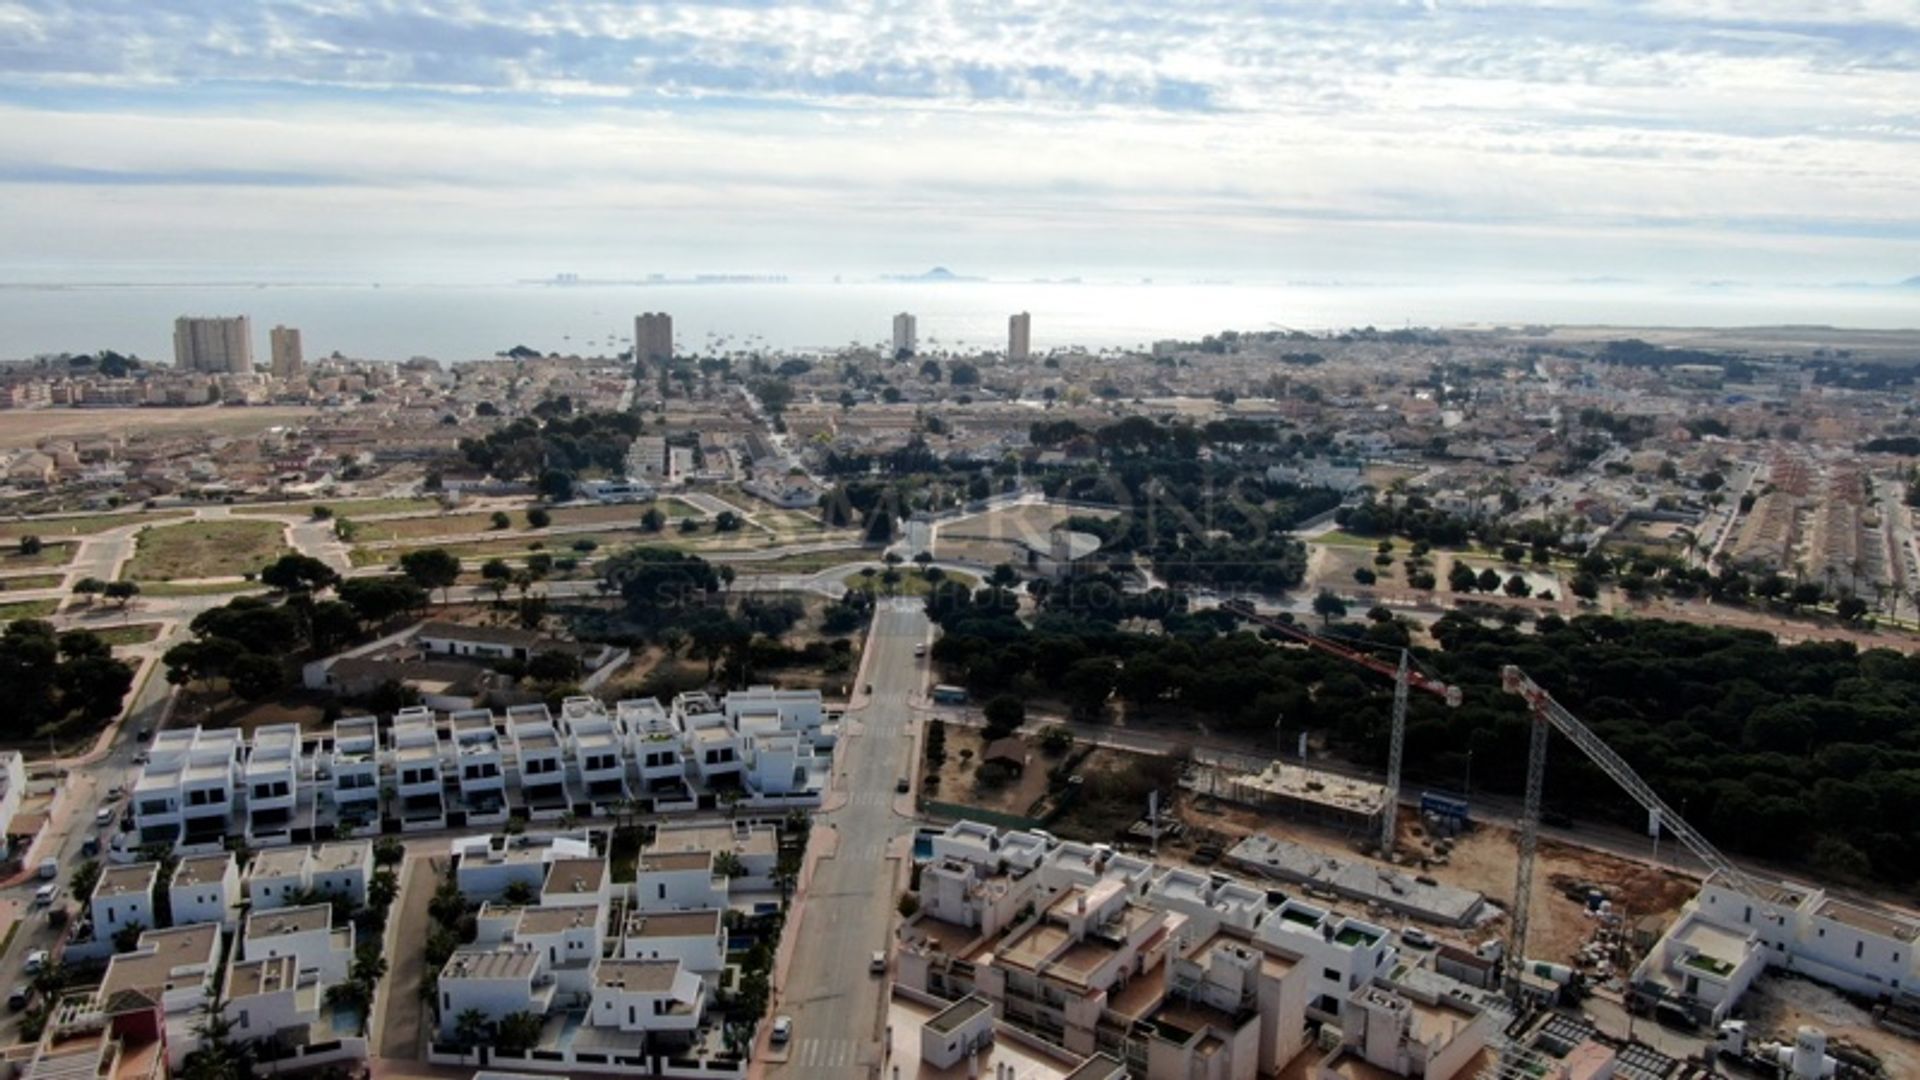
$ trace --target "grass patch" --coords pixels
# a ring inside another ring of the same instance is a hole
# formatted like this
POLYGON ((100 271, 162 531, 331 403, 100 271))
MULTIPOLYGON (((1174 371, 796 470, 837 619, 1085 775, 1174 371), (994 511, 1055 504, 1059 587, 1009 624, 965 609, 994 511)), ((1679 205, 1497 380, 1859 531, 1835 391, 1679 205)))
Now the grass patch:
POLYGON ((0 591, 9 591, 13 592, 61 587, 65 580, 65 574, 36 574, 14 577, 0 578, 0 591))
POLYGON ((88 630, 108 645, 117 647, 139 645, 149 643, 157 638, 162 627, 161 623, 143 623, 88 630))
POLYGON ((44 618, 53 614, 59 609, 60 600, 36 600, 6 604, 0 604, 0 624, 18 620, 44 618))
MULTIPOLYGON (((412 539, 439 536, 457 536, 494 532, 505 534, 529 529, 524 508, 506 511, 512 524, 506 529, 496 531, 492 525, 493 512, 471 512, 356 523, 355 539, 364 542, 412 539)), ((667 519, 673 520, 696 515, 691 506, 678 500, 660 500, 653 504, 640 503, 556 508, 549 511, 552 526, 614 525, 637 529, 642 516, 650 506, 657 507, 667 519)))
POLYGON ((237 581, 195 582, 143 582, 141 586, 143 596, 154 597, 185 597, 233 594, 254 591, 263 591, 265 587, 255 582, 237 581))
POLYGON ((333 511, 335 515, 352 518, 374 515, 433 511, 440 505, 437 499, 413 497, 389 497, 329 500, 324 499, 277 503, 266 503, 234 506, 231 512, 237 515, 257 515, 264 514, 310 516, 316 507, 325 507, 333 511))
POLYGON ((136 553, 124 569, 122 577, 144 583, 240 575, 257 572, 286 551, 280 523, 261 521, 224 520, 195 522, 149 529, 138 537, 136 553))
POLYGON ((807 553, 776 559, 747 561, 728 561, 726 565, 732 565, 739 574, 787 574, 815 572, 853 562, 872 561, 873 550, 854 547, 807 553))
POLYGON ((44 538, 85 536, 125 526, 182 519, 191 515, 187 510, 152 511, 37 518, 0 522, 0 540, 14 540, 27 535, 36 535, 44 538))
POLYGON ((74 542, 47 543, 38 553, 30 555, 22 554, 15 543, 0 547, 0 570, 19 570, 32 568, 65 566, 73 560, 80 547, 74 542))
MULTIPOLYGON (((925 596, 931 592, 934 584, 921 569, 897 568, 900 580, 890 586, 883 579, 884 571, 877 571, 870 578, 858 572, 851 574, 843 580, 851 591, 866 592, 878 595, 925 596)), ((945 571, 943 580, 954 581, 970 589, 979 588, 979 578, 961 572, 945 571)))

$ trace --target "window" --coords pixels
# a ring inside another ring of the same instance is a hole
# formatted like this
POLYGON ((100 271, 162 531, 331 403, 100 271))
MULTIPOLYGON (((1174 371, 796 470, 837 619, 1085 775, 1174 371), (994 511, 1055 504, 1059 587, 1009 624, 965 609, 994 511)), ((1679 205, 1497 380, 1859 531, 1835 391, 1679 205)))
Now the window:
POLYGON ((1864 950, 1864 941, 1856 941, 1855 958, 1862 958, 1864 950))
POLYGON ((637 1011, 636 1007, 630 1004, 629 1007, 629 1024, 632 1025, 637 1022, 637 1011))
POLYGON ((1744 910, 1743 918, 1743 922, 1748 923, 1752 923, 1752 910, 1751 906, 1747 906, 1744 910))
POLYGON ((1323 977, 1328 981, 1337 983, 1343 980, 1340 972, 1332 968, 1327 968, 1323 970, 1323 977))

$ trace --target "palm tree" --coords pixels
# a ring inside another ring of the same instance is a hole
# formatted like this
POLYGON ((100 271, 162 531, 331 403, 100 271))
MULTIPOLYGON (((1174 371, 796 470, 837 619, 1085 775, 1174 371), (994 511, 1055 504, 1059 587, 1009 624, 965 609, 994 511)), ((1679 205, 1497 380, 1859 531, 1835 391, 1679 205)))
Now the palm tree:
POLYGON ((478 1008, 469 1008, 462 1011, 455 1019, 454 1034, 454 1044, 465 1052, 480 1044, 487 1037, 489 1024, 486 1015, 478 1008))

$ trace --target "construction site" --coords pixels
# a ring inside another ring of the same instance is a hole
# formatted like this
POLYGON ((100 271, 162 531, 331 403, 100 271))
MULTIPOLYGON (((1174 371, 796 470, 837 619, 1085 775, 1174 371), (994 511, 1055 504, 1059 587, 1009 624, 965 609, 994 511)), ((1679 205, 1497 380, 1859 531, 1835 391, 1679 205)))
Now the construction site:
POLYGON ((1920 1076, 1920 997, 1920 918, 1876 903, 1750 872, 1724 856, 1583 724, 1517 668, 1506 669, 1503 689, 1524 699, 1532 718, 1525 803, 1517 815, 1488 822, 1474 820, 1466 802, 1441 793, 1402 798, 1398 778, 1407 696, 1422 691, 1457 703, 1458 691, 1421 672, 1404 651, 1396 664, 1230 603, 1232 613, 1299 645, 1344 658, 1396 683, 1388 775, 1381 784, 1290 763, 1214 753, 1194 763, 1170 812, 1183 828, 1157 855, 1205 868, 1217 867, 1408 926, 1406 940, 1432 942, 1461 960, 1454 969, 1506 999, 1509 1025, 1480 1076, 1683 1076, 1709 1069, 1740 1076, 1920 1076), (1647 813, 1653 832, 1670 839, 1664 859, 1655 841, 1587 847, 1540 835, 1547 744, 1557 737, 1573 744, 1647 813), (1589 1070, 1566 1054, 1593 1034, 1617 1044, 1609 1071, 1589 1070))

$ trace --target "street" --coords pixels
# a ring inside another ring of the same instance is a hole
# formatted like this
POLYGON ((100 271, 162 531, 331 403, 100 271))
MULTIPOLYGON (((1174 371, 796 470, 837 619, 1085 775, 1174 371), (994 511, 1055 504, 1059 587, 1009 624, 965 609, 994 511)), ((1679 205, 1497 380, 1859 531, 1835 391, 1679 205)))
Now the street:
POLYGON ((796 947, 772 1012, 792 1016, 795 1031, 788 1046, 774 1050, 769 1075, 847 1075, 877 1065, 885 980, 867 970, 870 953, 888 949, 897 898, 896 880, 900 863, 889 855, 889 846, 904 854, 914 823, 894 811, 891 797, 898 779, 907 775, 912 744, 909 701, 925 681, 925 661, 912 655, 914 646, 927 640, 930 625, 917 599, 884 602, 876 615, 865 673, 874 690, 863 705, 847 713, 858 733, 840 742, 832 803, 838 807, 816 816, 814 843, 833 843, 832 854, 819 860, 795 925, 788 928, 796 947))

